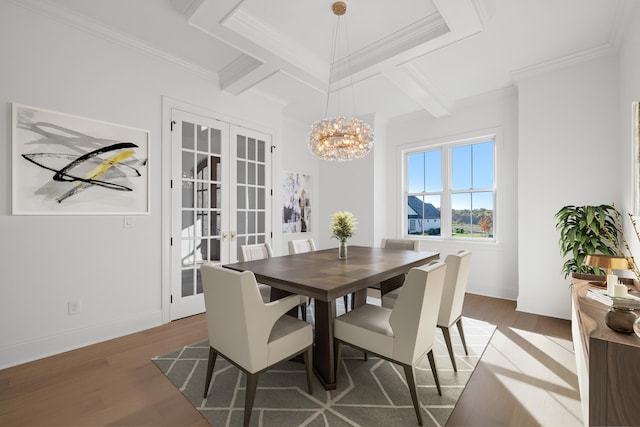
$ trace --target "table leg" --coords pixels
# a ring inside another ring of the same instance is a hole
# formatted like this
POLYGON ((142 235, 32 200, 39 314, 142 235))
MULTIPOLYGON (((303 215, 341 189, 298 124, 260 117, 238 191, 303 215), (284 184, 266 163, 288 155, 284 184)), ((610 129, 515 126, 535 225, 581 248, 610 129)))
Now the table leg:
POLYGON ((382 281, 380 284, 381 296, 400 287, 404 284, 405 276, 403 273, 390 279, 382 281))
POLYGON ((356 291, 356 292, 353 293, 354 303, 354 308, 366 304, 367 290, 367 288, 356 291))
POLYGON ((315 317, 315 330, 313 360, 314 370, 319 379, 326 390, 331 390, 336 389, 335 367, 334 356, 334 338, 333 323, 336 316, 336 305, 335 301, 328 302, 315 299, 314 303, 315 317))

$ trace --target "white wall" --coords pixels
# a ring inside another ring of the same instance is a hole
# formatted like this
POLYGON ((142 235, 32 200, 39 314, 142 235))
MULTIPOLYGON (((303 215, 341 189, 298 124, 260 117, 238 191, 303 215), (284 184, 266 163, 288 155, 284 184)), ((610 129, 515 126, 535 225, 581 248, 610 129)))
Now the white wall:
POLYGON ((400 214, 403 201, 400 191, 400 173, 401 149, 416 144, 436 144, 456 141, 461 138, 486 134, 488 129, 499 132, 496 141, 497 171, 497 189, 496 199, 498 206, 495 219, 497 242, 492 244, 469 241, 457 241, 442 239, 424 239, 420 249, 441 252, 441 259, 464 248, 473 252, 472 266, 468 286, 468 292, 509 299, 517 298, 518 275, 517 266, 518 247, 517 224, 518 217, 517 204, 517 183, 518 177, 516 165, 518 145, 517 131, 518 109, 516 92, 512 89, 489 94, 485 96, 469 100, 457 107, 451 116, 437 119, 426 115, 417 116, 407 120, 395 120, 390 123, 387 134, 388 144, 386 158, 387 174, 394 187, 387 205, 387 215, 392 224, 394 236, 401 237, 403 232, 400 214))
POLYGON ((536 75, 519 81, 519 126, 518 189, 519 283, 518 310, 566 319, 570 319, 570 278, 564 279, 561 270, 563 260, 560 254, 554 214, 565 205, 619 204, 623 199, 620 186, 620 172, 623 167, 619 150, 620 111, 618 97, 618 73, 617 58, 611 56, 536 75))
POLYGON ((27 10, 12 2, 2 1, 0 6, 0 118, 1 152, 0 185, 0 269, 2 280, 0 309, 0 368, 133 332, 160 324, 164 297, 162 293, 161 164, 161 98, 166 96, 249 122, 278 136, 282 125, 281 109, 258 98, 234 97, 220 92, 216 81, 124 44, 104 39, 45 15, 27 10), (123 228, 123 216, 11 216, 11 161, 10 133, 11 101, 143 129, 150 130, 151 215, 136 216, 134 228, 123 228), (71 316, 67 315, 67 301, 81 298, 82 314, 71 316))
MULTIPOLYGON (((640 263, 640 245, 630 220, 628 220, 627 213, 634 213, 632 194, 633 176, 633 170, 632 166, 634 158, 638 158, 638 151, 634 151, 632 143, 632 124, 630 111, 632 102, 640 101, 640 56, 637 49, 640 45, 640 8, 636 8, 634 16, 631 18, 626 37, 620 52, 620 111, 618 124, 620 131, 619 143, 620 147, 620 175, 621 202, 619 209, 624 218, 625 234, 637 263, 640 263)), ((636 222, 640 223, 640 218, 636 218, 636 222)))
MULTIPOLYGON (((320 197, 322 201, 319 211, 319 248, 338 248, 338 241, 332 238, 329 226, 332 213, 339 211, 348 211, 354 214, 358 221, 357 229, 353 238, 349 239, 348 245, 374 245, 375 211, 374 207, 375 193, 374 179, 375 165, 375 153, 370 153, 366 158, 345 162, 319 161, 319 173, 321 182, 320 189, 320 197)), ((374 127, 374 123, 367 121, 370 126, 374 127)), ((379 142, 376 138, 374 145, 379 142)))
POLYGON ((283 125, 283 133, 280 144, 276 150, 277 155, 274 167, 275 172, 274 177, 274 211, 275 221, 273 245, 274 251, 278 256, 288 254, 288 240, 312 238, 319 247, 319 236, 326 233, 326 225, 320 217, 320 186, 319 163, 307 147, 306 139, 310 128, 310 123, 302 123, 286 118, 283 125), (313 188, 311 196, 310 232, 304 233, 282 234, 282 182, 284 172, 292 172, 311 175, 313 188))

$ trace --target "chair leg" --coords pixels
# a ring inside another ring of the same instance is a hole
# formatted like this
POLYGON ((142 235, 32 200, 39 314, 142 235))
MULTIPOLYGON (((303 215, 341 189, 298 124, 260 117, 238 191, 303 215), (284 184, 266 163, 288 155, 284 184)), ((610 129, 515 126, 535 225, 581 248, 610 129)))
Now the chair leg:
POLYGON ((305 303, 306 304, 301 304, 299 305, 301 313, 301 316, 302 320, 306 322, 307 320, 307 304, 305 303))
POLYGON ((441 397, 442 394, 441 389, 438 377, 436 368, 435 361, 432 350, 430 350, 427 355, 429 360, 430 365, 435 382, 438 392, 438 393, 441 397))
POLYGON ((422 426, 423 424, 422 418, 420 410, 420 404, 418 398, 413 366, 403 364, 406 380, 409 388, 410 393, 419 425, 422 426))
POLYGON ((259 374, 253 374, 247 373, 245 401, 244 416, 244 426, 249 426, 255 396, 256 392, 259 374))
POLYGON ((443 333, 445 341, 449 354, 452 364, 455 373, 456 371, 457 373, 457 367, 453 350, 451 339, 450 332, 448 327, 439 326, 443 333))
POLYGON ((462 318, 459 318, 456 323, 459 333, 463 346, 464 350, 466 355, 468 355, 468 352, 465 339, 462 322, 462 318))
POLYGON ((313 374, 312 369, 312 365, 313 349, 311 346, 303 355, 304 360, 307 379, 308 391, 309 395, 313 394, 312 385, 312 378, 313 374))
POLYGON ((210 347, 209 352, 208 364, 206 378, 205 382, 204 397, 205 398, 207 397, 210 384, 217 356, 217 354, 212 347, 210 347))

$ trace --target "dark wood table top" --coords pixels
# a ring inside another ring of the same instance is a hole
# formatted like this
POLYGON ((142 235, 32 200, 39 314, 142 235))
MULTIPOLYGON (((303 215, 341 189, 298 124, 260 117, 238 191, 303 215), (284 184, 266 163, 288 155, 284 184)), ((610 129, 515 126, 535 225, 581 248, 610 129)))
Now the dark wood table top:
POLYGON ((258 282, 266 284, 288 292, 301 294, 323 301, 330 301, 407 272, 410 268, 423 265, 433 260, 439 259, 439 253, 407 250, 384 249, 360 246, 348 246, 348 260, 339 260, 337 248, 316 251, 267 259, 229 264, 224 266, 239 271, 253 271, 258 282))

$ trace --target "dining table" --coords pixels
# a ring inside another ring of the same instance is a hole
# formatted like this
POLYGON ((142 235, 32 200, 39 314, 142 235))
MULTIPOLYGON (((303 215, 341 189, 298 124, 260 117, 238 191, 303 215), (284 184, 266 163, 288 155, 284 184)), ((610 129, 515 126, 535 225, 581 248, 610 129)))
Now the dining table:
POLYGON ((383 293, 402 285, 405 274, 413 267, 421 266, 439 258, 439 253, 435 252, 392 249, 362 246, 348 246, 348 259, 338 259, 338 248, 320 250, 265 259, 227 264, 223 266, 238 271, 252 271, 258 282, 272 286, 271 300, 279 299, 291 294, 304 295, 314 299, 314 318, 315 322, 313 356, 314 372, 326 390, 336 389, 333 325, 336 314, 336 300, 348 294, 353 294, 355 307, 366 303, 367 287, 380 284, 383 293))

